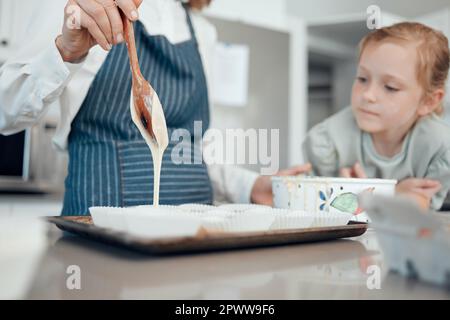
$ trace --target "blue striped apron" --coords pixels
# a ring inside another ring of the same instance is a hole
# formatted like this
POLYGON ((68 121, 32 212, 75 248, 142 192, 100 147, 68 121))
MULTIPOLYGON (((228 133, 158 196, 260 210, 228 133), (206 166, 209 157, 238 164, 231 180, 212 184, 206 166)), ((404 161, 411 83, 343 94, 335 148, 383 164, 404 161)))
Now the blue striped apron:
MULTIPOLYGON (((113 47, 96 76, 80 109, 72 124, 68 147, 69 155, 68 175, 65 181, 65 193, 62 215, 88 215, 90 206, 130 206, 153 203, 153 164, 150 151, 132 120, 129 109, 131 86, 131 75, 125 43, 113 47)), ((169 132, 169 145, 164 154, 161 172, 160 197, 160 204, 204 203, 208 204, 212 203, 212 189, 206 166, 201 157, 199 142, 209 124, 209 113, 208 96, 205 76, 196 38, 189 13, 186 8, 186 17, 191 34, 191 40, 173 45, 163 36, 149 36, 141 22, 137 21, 134 25, 138 55, 142 72, 158 93, 163 107, 169 132), (180 141, 187 145, 190 154, 178 153, 185 158, 184 164, 171 160, 172 151, 179 153, 180 141), (191 135, 179 140, 170 138, 175 129, 185 129, 191 135), (194 137, 194 121, 201 121, 202 131, 194 137)))

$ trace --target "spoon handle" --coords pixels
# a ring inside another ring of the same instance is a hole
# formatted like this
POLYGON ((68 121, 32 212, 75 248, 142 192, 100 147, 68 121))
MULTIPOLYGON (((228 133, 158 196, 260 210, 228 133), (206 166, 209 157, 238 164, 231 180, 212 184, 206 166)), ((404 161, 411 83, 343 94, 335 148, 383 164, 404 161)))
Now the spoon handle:
POLYGON ((133 81, 140 85, 142 78, 142 74, 140 70, 138 58, 134 33, 134 28, 132 22, 122 13, 123 18, 124 30, 124 35, 130 61, 130 65, 132 72, 133 81))

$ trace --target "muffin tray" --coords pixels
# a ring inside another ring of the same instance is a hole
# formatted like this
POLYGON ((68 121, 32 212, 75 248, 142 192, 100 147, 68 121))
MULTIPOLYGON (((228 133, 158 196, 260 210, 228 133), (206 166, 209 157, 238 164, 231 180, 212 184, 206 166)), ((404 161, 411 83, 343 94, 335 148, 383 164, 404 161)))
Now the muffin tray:
POLYGON ((90 216, 73 216, 71 217, 50 217, 46 218, 48 222, 55 224, 61 230, 93 240, 147 254, 154 255, 161 255, 182 254, 251 248, 262 247, 276 246, 334 240, 344 238, 356 237, 365 233, 368 227, 367 223, 357 222, 350 221, 347 226, 317 228, 295 229, 258 232, 232 233, 209 233, 200 231, 195 237, 182 237, 158 239, 150 239, 140 238, 121 232, 114 231, 110 229, 101 228, 94 225, 90 216))

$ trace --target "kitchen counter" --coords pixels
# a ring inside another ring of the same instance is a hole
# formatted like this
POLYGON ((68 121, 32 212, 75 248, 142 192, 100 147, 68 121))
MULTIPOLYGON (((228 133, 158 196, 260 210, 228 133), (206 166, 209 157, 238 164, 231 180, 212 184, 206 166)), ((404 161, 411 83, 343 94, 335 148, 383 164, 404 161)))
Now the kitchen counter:
POLYGON ((25 217, 57 216, 59 216, 62 208, 63 194, 10 194, 0 193, 0 217, 4 216, 25 217))
POLYGON ((369 230, 361 237, 350 239, 319 243, 212 253, 166 257, 152 257, 102 244, 78 237, 64 234, 52 225, 49 235, 49 246, 38 268, 30 289, 26 298, 33 299, 245 299, 450 299, 450 293, 442 288, 408 279, 388 271, 373 230, 369 230), (373 264, 380 268, 381 282, 381 289, 368 289, 366 269, 373 264), (66 282, 73 274, 66 272, 71 265, 79 266, 81 289, 67 289, 66 282))

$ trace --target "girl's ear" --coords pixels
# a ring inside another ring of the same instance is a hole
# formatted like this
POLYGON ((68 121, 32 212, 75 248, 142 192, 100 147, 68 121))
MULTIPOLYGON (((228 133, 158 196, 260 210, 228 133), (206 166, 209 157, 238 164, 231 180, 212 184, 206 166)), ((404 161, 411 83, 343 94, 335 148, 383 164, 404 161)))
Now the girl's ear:
POLYGON ((431 93, 427 94, 423 99, 422 103, 419 107, 417 112, 420 117, 425 116, 437 110, 443 99, 445 95, 445 90, 441 88, 435 90, 431 93))

